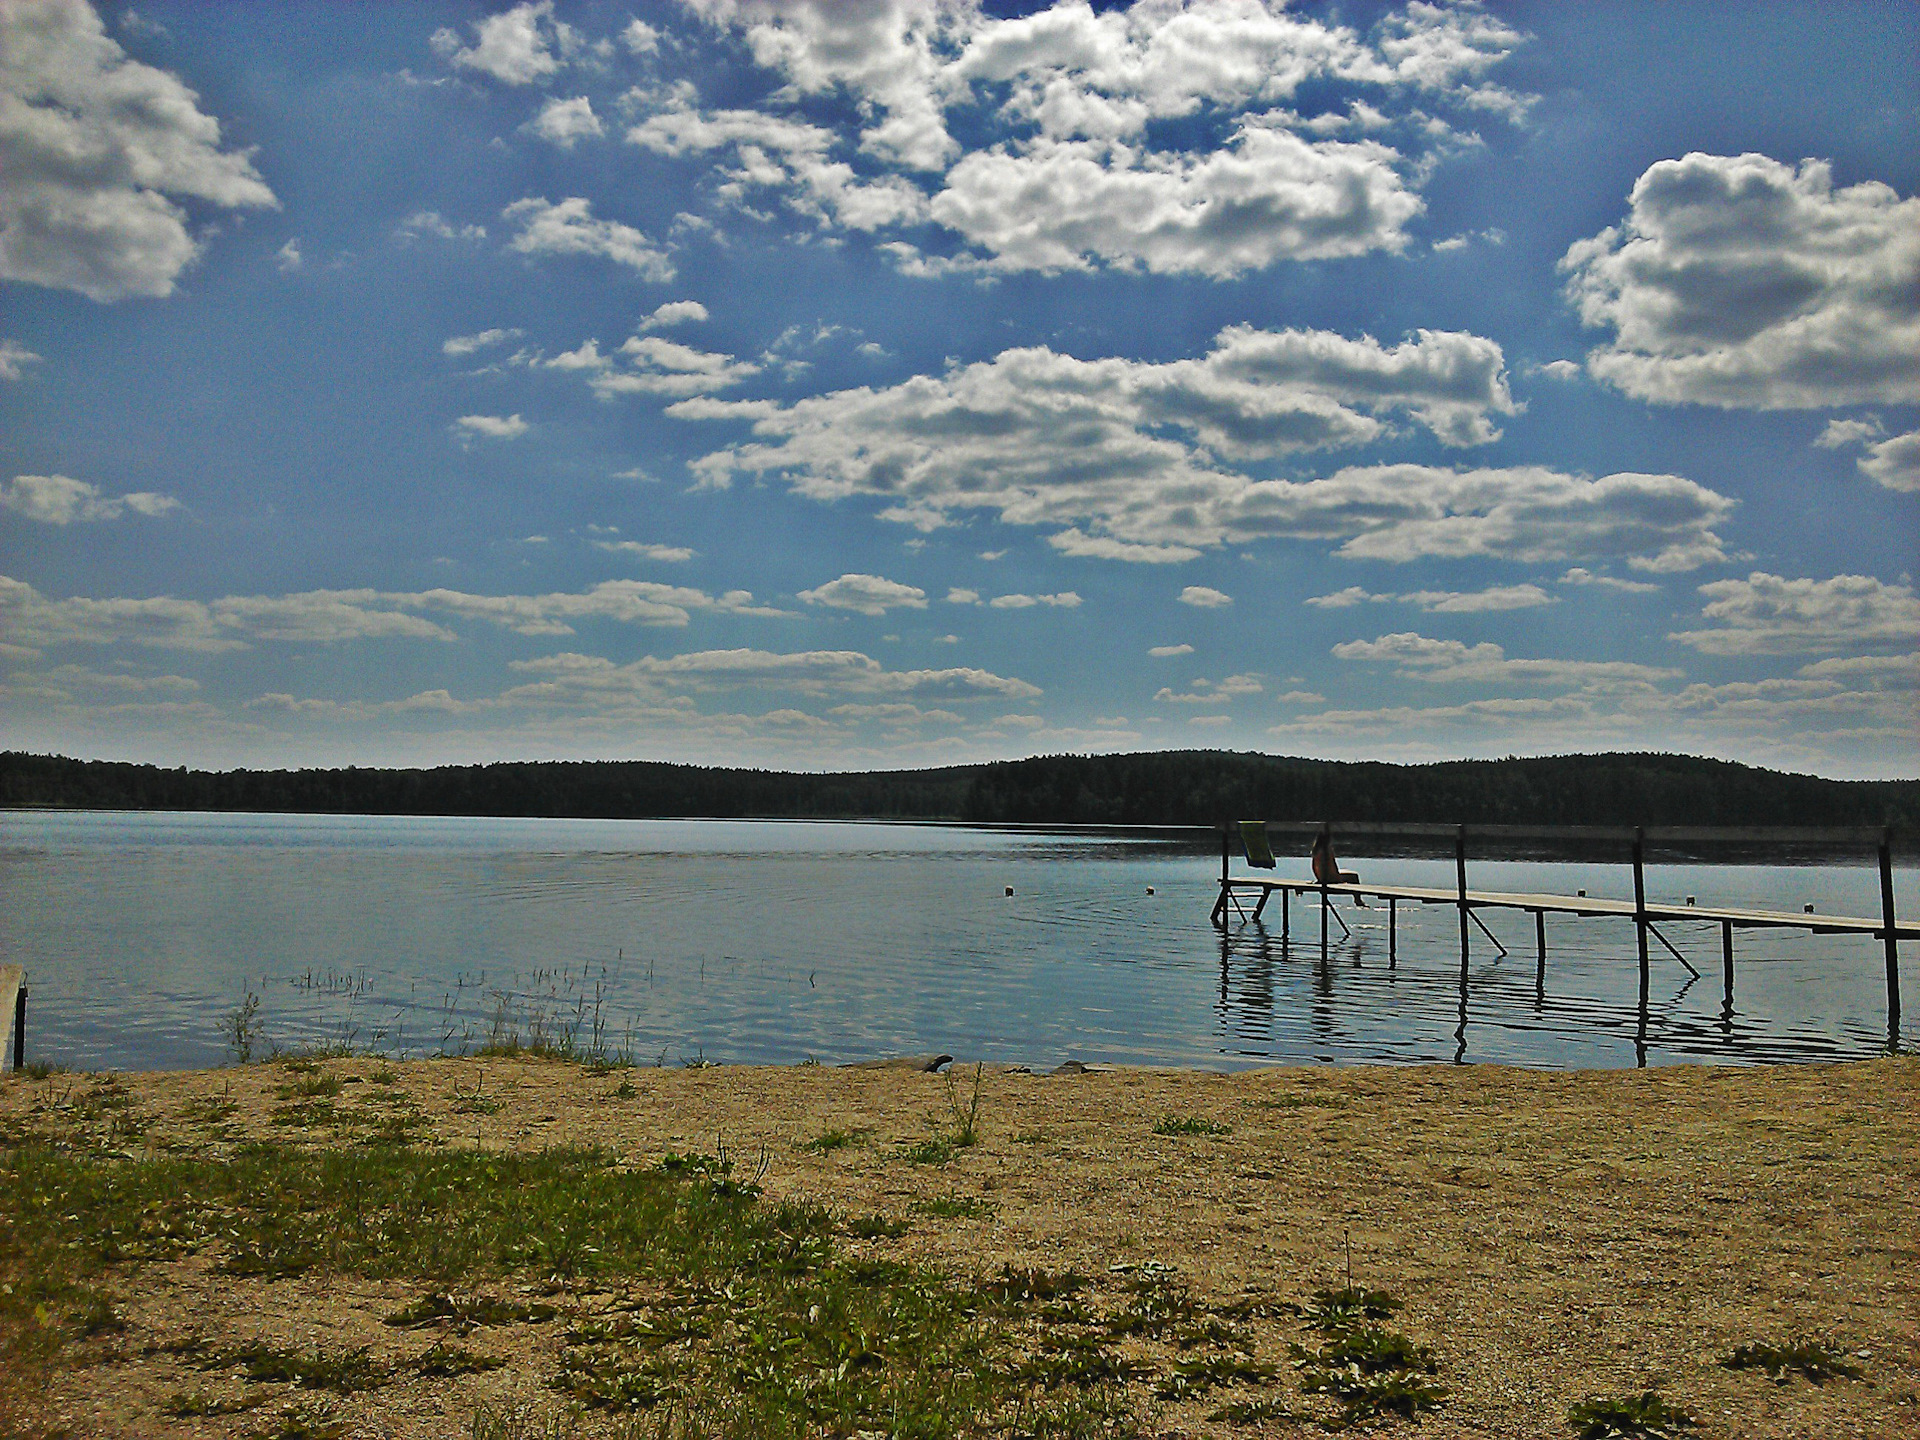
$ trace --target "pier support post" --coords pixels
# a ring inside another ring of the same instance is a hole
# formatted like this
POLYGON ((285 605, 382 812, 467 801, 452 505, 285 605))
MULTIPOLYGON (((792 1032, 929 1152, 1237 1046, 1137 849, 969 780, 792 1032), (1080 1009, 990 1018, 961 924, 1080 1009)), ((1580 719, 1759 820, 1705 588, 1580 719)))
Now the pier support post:
POLYGON ((1896 923, 1891 856, 1891 829, 1883 829, 1878 848, 1878 858, 1883 914, 1883 936, 1887 993, 1889 1048, 1897 1048, 1901 1016, 1896 923))
POLYGON ((1463 968, 1469 952, 1469 925, 1470 909, 1468 899, 1464 826, 1456 826, 1455 846, 1458 906, 1459 910, 1460 942, 1463 968))
POLYGON ((1289 938, 1290 908, 1290 890, 1283 887, 1281 891, 1282 905, 1282 938, 1284 944, 1289 938))
POLYGON ((24 1068, 24 1054, 25 1050, 24 1035, 28 990, 24 983, 17 991, 14 998, 14 1010, 12 1027, 13 1041, 12 1070, 17 1073, 24 1068))
POLYGON ((1330 897, 1324 880, 1320 887, 1320 949, 1323 963, 1327 960, 1329 943, 1328 918, 1330 907, 1330 897))
POLYGON ((1725 1005, 1730 1008, 1732 1004, 1734 988, 1734 959, 1733 926, 1732 921, 1722 920, 1723 998, 1725 1005))
POLYGON ((1395 969, 1397 964, 1397 897, 1388 897, 1389 919, 1389 969, 1395 969))
POLYGON ((1536 988, 1543 987, 1546 964, 1546 944, 1544 910, 1535 910, 1537 955, 1536 974, 1536 988))
POLYGON ((1639 999, 1644 1023, 1645 1008, 1648 1002, 1650 974, 1647 935, 1649 921, 1646 908, 1644 884, 1644 841, 1642 828, 1636 825, 1632 845, 1632 856, 1639 971, 1639 999))
POLYGON ((1223 822, 1221 860, 1220 893, 1212 918, 1217 926, 1224 931, 1227 926, 1227 913, 1230 891, 1230 830, 1228 822, 1223 822))

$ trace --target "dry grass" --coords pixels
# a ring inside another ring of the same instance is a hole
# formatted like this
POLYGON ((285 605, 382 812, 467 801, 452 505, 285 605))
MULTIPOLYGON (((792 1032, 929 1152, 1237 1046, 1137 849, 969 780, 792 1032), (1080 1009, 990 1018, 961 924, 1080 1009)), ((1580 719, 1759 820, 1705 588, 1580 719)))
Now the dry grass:
MULTIPOLYGON (((957 1277, 1078 1273, 1089 1288, 1052 1299, 1062 1335, 1151 1304, 1192 1308, 1160 1329, 1090 1346, 1038 1346, 1033 1364, 1142 1367, 1127 1387, 1154 1434, 1288 1435, 1339 1412, 1303 1390, 1291 1347, 1320 1345, 1304 1319, 1317 1292, 1365 1285, 1404 1300, 1390 1325, 1433 1359, 1445 1399, 1416 1422, 1424 1436, 1568 1436, 1570 1406, 1653 1391, 1696 1417, 1698 1437, 1913 1436, 1920 1420, 1920 1063, 1906 1058, 1833 1066, 1548 1074, 1493 1068, 1279 1069, 1230 1075, 1125 1070, 1056 1077, 987 1072, 967 1144, 936 1158, 921 1147, 953 1134, 956 1098, 944 1076, 808 1067, 592 1072, 574 1063, 501 1058, 412 1062, 342 1059, 297 1075, 268 1063, 214 1072, 0 1081, 0 1145, 45 1142, 85 1155, 236 1157, 252 1139, 311 1148, 411 1144, 492 1152, 603 1145, 638 1163, 726 1146, 747 1175, 764 1163, 767 1199, 819 1203, 848 1218, 846 1245, 864 1257, 929 1263, 957 1277), (1816 1384, 1723 1364, 1739 1346, 1783 1346, 1810 1334, 1837 1342, 1862 1374, 1816 1384), (1215 1337, 1190 1353, 1177 1348, 1182 1326, 1215 1337), (499 1107, 488 1113, 459 1101, 480 1093, 499 1107)), ((382 1389, 325 1398, 343 1435, 464 1435, 474 1414, 556 1417, 563 1333, 627 1303, 611 1282, 519 1273, 491 1287, 513 1304, 557 1304, 561 1322, 476 1327, 460 1343, 505 1365, 452 1376, 407 1370, 427 1337, 382 1322, 436 1286, 347 1274, 236 1278, 214 1272, 218 1250, 116 1268, 101 1283, 124 1328, 67 1334, 38 1387, 18 1365, 0 1386, 0 1432, 114 1436, 254 1436, 312 1398, 255 1385, 261 1408, 187 1418, 163 1413, 170 1396, 242 1396, 169 1345, 367 1353, 394 1376, 382 1389)), ((579 1434, 623 1433, 596 1411, 579 1434)))

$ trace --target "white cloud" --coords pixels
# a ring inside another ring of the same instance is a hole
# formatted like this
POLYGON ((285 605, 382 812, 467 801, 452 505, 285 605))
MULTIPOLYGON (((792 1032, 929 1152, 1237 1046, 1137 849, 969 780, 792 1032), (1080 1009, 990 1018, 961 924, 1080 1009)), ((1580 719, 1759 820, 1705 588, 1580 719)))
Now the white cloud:
POLYGON ((666 563, 682 563, 692 559, 697 552, 688 547, 632 541, 595 541, 596 548, 612 553, 632 555, 652 561, 666 563))
POLYGON ((981 602, 978 591, 968 588, 955 587, 949 589, 946 598, 947 603, 969 605, 975 605, 981 602))
POLYGON ((298 238, 294 237, 286 241, 276 253, 276 266, 283 273, 292 273, 301 269, 304 262, 298 238))
POLYGON ((1559 579, 1559 584, 1610 589, 1621 593, 1644 594, 1658 593, 1661 587, 1654 582, 1633 581, 1594 573, 1582 567, 1574 567, 1567 570, 1559 579))
POLYGON ((732 386, 761 372, 762 365, 717 352, 707 352, 656 336, 635 335, 624 342, 614 354, 601 354, 596 340, 590 338, 574 350, 537 362, 547 368, 585 372, 588 383, 598 397, 606 401, 623 394, 648 394, 684 397, 706 394, 732 386))
POLYGON ((814 695, 920 695, 962 700, 997 696, 1014 699, 1037 698, 1043 691, 1028 682, 966 667, 893 671, 858 651, 771 652, 749 649, 695 652, 663 658, 649 656, 622 666, 596 656, 565 654, 511 664, 514 671, 543 677, 507 692, 503 699, 577 705, 608 693, 664 694, 668 689, 722 690, 744 688, 784 689, 814 695))
POLYGON ((520 228, 509 247, 523 254, 583 255, 606 259, 635 270, 645 279, 662 282, 671 280, 676 272, 669 256, 639 230, 616 221, 592 218, 590 200, 574 196, 553 204, 542 198, 526 197, 504 208, 503 217, 520 228))
POLYGON ((653 54, 659 50, 659 32, 655 27, 637 18, 631 18, 621 33, 621 39, 629 52, 635 55, 653 54))
POLYGON ((528 636, 572 635, 577 623, 596 622, 685 628, 694 612, 770 618, 789 618, 792 612, 756 605, 750 592, 737 590, 718 595, 687 587, 632 580, 603 581, 585 591, 527 595, 479 595, 442 588, 416 592, 383 592, 366 589, 317 591, 280 595, 230 596, 204 601, 166 597, 51 600, 24 583, 0 576, 0 633, 33 648, 65 643, 128 643, 200 651, 238 650, 256 642, 329 643, 371 638, 456 639, 441 620, 474 621, 528 636))
POLYGON ((732 150, 719 198, 735 204, 760 191, 826 223, 864 230, 935 219, 970 248, 957 256, 928 255, 902 241, 888 245, 905 271, 930 274, 959 269, 1071 269, 1097 265, 1226 276, 1282 258, 1346 255, 1405 245, 1404 224, 1423 207, 1411 187, 1440 148, 1472 141, 1421 110, 1389 115, 1355 94, 1348 113, 1359 129, 1397 131, 1427 155, 1413 161, 1381 140, 1342 141, 1283 107, 1303 84, 1345 87, 1391 107, 1411 97, 1518 119, 1529 102, 1486 77, 1525 37, 1480 11, 1415 4, 1378 25, 1371 36, 1252 0, 1144 1, 1125 11, 1068 3, 1003 21, 970 4, 819 4, 740 0, 691 0, 710 23, 738 34, 757 63, 786 79, 775 102, 788 105, 831 94, 852 100, 861 118, 848 161, 832 158, 840 137, 771 129, 799 123, 754 111, 697 112, 684 92, 672 94, 629 137, 664 154, 732 150), (1203 116, 1215 134, 1195 148, 1160 141, 1153 122, 1203 116), (969 112, 967 149, 946 122, 954 109, 969 112), (906 176, 937 176, 932 200, 906 176), (852 161, 903 175, 861 173, 852 161))
POLYGON ((484 226, 476 224, 457 225, 447 220, 435 210, 420 210, 406 217, 396 228, 396 237, 405 244, 424 236, 447 240, 478 241, 486 239, 487 231, 484 226))
POLYGON ((476 414, 459 417, 448 427, 463 444, 476 439, 509 440, 525 434, 532 427, 517 413, 509 416, 499 416, 476 414))
POLYGON ((277 199, 253 166, 252 151, 222 150, 221 123, 198 108, 198 96, 169 72, 129 59, 86 0, 44 0, 0 6, 0 239, 0 279, 73 290, 99 302, 170 295, 179 276, 201 253, 184 199, 222 209, 277 208, 277 199))
POLYGON ((520 86, 547 79, 562 67, 563 57, 579 45, 578 34, 563 22, 553 20, 553 0, 539 0, 535 3, 523 3, 472 24, 477 40, 471 47, 463 47, 458 33, 446 27, 432 36, 433 50, 451 65, 478 71, 506 84, 520 86))
POLYGON ((1194 653, 1194 648, 1191 644, 1181 643, 1177 644, 1150 647, 1148 653, 1152 658, 1170 658, 1194 653))
POLYGON ((1372 593, 1359 586, 1348 587, 1338 592, 1308 598, 1304 604, 1323 609, 1347 608, 1363 603, 1411 603, 1427 613, 1480 613, 1530 608, 1556 603, 1556 598, 1536 585, 1525 584, 1510 586, 1496 586, 1473 592, 1436 591, 1432 590, 1398 593, 1372 593))
POLYGON ((563 150, 569 150, 581 140, 602 137, 605 132, 601 120, 594 114, 589 97, 581 96, 567 99, 551 97, 526 127, 529 132, 563 150))
POLYGON ((1920 402, 1920 202, 1875 181, 1834 189, 1828 164, 1806 159, 1797 169, 1757 153, 1730 157, 1696 153, 1652 165, 1634 184, 1627 220, 1571 247, 1560 264, 1569 273, 1568 292, 1586 324, 1614 332, 1587 360, 1591 373, 1631 395, 1660 403, 1698 403, 1732 408, 1775 409, 1920 402))
POLYGON ((1836 449, 1870 442, 1885 435, 1884 426, 1878 417, 1870 416, 1860 419, 1831 419, 1813 443, 1820 448, 1836 449))
POLYGON ((1391 664, 1402 677, 1433 683, 1494 683, 1518 681, 1600 689, 1645 688, 1681 676, 1681 671, 1630 662, 1508 658, 1502 646, 1488 642, 1469 646, 1457 640, 1432 639, 1413 632, 1402 632, 1335 645, 1331 652, 1337 659, 1391 664))
POLYGON ((1892 437, 1869 446, 1858 462, 1859 469, 1870 478, 1888 489, 1909 493, 1920 492, 1920 429, 1892 437))
POLYGON ((1537 372, 1555 380, 1566 381, 1577 379, 1584 369, 1579 362, 1563 359, 1557 359, 1537 366, 1537 372))
POLYGON ((1230 675, 1218 683, 1199 678, 1191 682, 1192 691, 1184 693, 1174 691, 1171 687, 1163 687, 1153 696, 1156 702, 1181 704, 1216 705, 1238 696, 1262 693, 1265 687, 1251 674, 1230 675))
POLYGON ((1078 608, 1082 603, 1081 597, 1075 592, 1068 591, 1054 594, 1034 594, 1014 593, 998 595, 986 603, 991 609, 1025 609, 1037 607, 1066 608, 1078 608))
POLYGON ((0 381, 17 381, 22 378, 27 365, 41 362, 43 357, 11 339, 0 338, 0 381))
POLYGON ((1303 603, 1311 607, 1323 609, 1343 609, 1370 602, 1385 602, 1393 599, 1391 595, 1375 594, 1358 585, 1346 587, 1339 591, 1307 598, 1303 603))
POLYGON ((1181 603, 1200 608, 1221 608, 1232 605, 1232 598, 1219 590, 1210 587, 1194 585, 1183 588, 1178 598, 1181 603))
POLYGON ((517 328, 490 328, 473 334, 451 337, 442 343, 443 354, 453 357, 462 357, 521 336, 523 332, 517 328))
POLYGON ((62 526, 78 522, 111 521, 128 512, 156 518, 180 507, 178 499, 152 492, 136 492, 112 497, 103 495, 95 485, 60 475, 18 475, 0 489, 0 507, 39 522, 62 526))
POLYGON ((1186 545, 1159 545, 1124 542, 1108 536, 1088 535, 1075 526, 1046 537, 1050 546, 1070 556, 1155 564, 1180 563, 1199 557, 1201 549, 1186 545))
POLYGON ((663 303, 641 321, 640 330, 645 331, 688 323, 698 323, 707 321, 710 314, 704 305, 697 301, 688 300, 663 303))
POLYGON ((870 616, 878 616, 893 608, 925 609, 927 604, 925 591, 877 576, 857 573, 847 573, 814 589, 798 592, 798 598, 809 604, 849 610, 870 616))
POLYGON ((1920 632, 1920 599, 1909 584, 1889 584, 1865 575, 1839 575, 1826 579, 1790 579, 1757 570, 1744 579, 1716 581, 1698 587, 1708 601, 1701 613, 1715 628, 1675 633, 1668 637, 1708 654, 1728 656, 1822 652, 1889 644, 1910 645, 1920 632))

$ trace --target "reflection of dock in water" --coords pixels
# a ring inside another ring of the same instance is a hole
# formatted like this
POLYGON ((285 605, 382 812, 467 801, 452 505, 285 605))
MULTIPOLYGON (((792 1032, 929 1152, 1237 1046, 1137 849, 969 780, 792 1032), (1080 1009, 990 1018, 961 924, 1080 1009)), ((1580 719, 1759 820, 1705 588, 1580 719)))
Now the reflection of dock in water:
POLYGON ((1397 964, 1399 903, 1454 906, 1459 914, 1460 966, 1458 1060, 1464 1056, 1472 927, 1478 928, 1503 958, 1510 952, 1475 912, 1510 909, 1533 914, 1536 945, 1535 1002, 1544 1006, 1547 957, 1546 916, 1632 919, 1637 932, 1639 972, 1636 1051, 1645 1064, 1652 937, 1681 964, 1695 981, 1701 973, 1658 927, 1661 922, 1708 921, 1720 927, 1723 988, 1722 1026, 1732 1027, 1736 929, 1777 929, 1868 937, 1883 941, 1889 1049, 1897 1048, 1901 1018, 1897 940, 1920 938, 1920 927, 1898 925, 1894 910, 1890 830, 1862 828, 1543 827, 1244 821, 1237 826, 1249 865, 1277 869, 1269 834, 1314 837, 1315 849, 1330 859, 1336 842, 1363 854, 1368 841, 1391 840, 1397 850, 1449 848, 1456 863, 1455 888, 1365 884, 1347 875, 1340 882, 1233 874, 1234 827, 1223 827, 1220 886, 1211 919, 1222 932, 1222 1002, 1226 1000, 1230 947, 1226 938, 1232 918, 1265 929, 1264 912, 1276 894, 1280 900, 1280 946, 1283 959, 1291 942, 1291 900, 1318 898, 1320 956, 1324 967, 1329 951, 1329 922, 1350 938, 1352 932, 1332 904, 1336 897, 1386 903, 1388 970, 1397 964), (1878 918, 1747 908, 1647 902, 1644 877, 1648 848, 1685 854, 1737 847, 1745 853, 1779 847, 1796 855, 1870 849, 1877 852, 1883 913, 1878 918), (1548 893, 1472 890, 1467 879, 1468 847, 1474 840, 1506 847, 1527 843, 1627 848, 1633 873, 1633 901, 1548 893))

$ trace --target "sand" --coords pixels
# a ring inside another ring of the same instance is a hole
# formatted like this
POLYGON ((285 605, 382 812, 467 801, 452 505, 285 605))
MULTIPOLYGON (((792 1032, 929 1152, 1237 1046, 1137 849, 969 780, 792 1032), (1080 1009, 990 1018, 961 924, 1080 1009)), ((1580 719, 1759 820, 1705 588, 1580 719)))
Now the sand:
MULTIPOLYGON (((750 1171, 764 1158, 767 1194, 914 1219, 907 1234, 872 1249, 933 1260, 957 1273, 992 1273, 1004 1262, 1079 1270, 1117 1288, 1144 1265, 1166 1266, 1200 1296, 1303 1298, 1352 1278, 1405 1299, 1397 1327, 1434 1349, 1450 1399, 1410 1432, 1428 1436, 1567 1436, 1571 1401, 1654 1389, 1694 1411, 1703 1437, 1920 1437, 1920 1060, 1898 1058, 1834 1065, 1548 1073, 1493 1067, 1278 1068, 1227 1074, 1120 1069, 1065 1075, 988 1072, 981 1081, 980 1142, 943 1165, 909 1163, 904 1149, 950 1121, 953 1092, 940 1074, 805 1066, 593 1071, 541 1059, 333 1060, 342 1114, 415 1112, 438 1144, 494 1150, 582 1143, 609 1147, 634 1160, 723 1145, 750 1171), (1861 1379, 1780 1384, 1718 1363, 1739 1343, 1831 1336, 1860 1358, 1861 1379), (911 1208, 937 1196, 987 1201, 981 1218, 931 1218, 911 1208), (860 1141, 821 1155, 800 1146, 832 1129, 868 1131, 860 1141), (1226 1134, 1154 1134, 1166 1117, 1212 1120, 1226 1134), (476 1090, 500 1103, 494 1114, 454 1112, 455 1096, 476 1090)), ((207 1381, 155 1347, 194 1332, 225 1342, 371 1344, 376 1357, 417 1351, 422 1341, 379 1322, 422 1287, 333 1276, 259 1283, 218 1276, 205 1256, 117 1270, 108 1282, 129 1328, 69 1347, 44 1414, 76 1436, 238 1436, 259 1433, 262 1413, 172 1420, 158 1413, 165 1397, 207 1381)), ((271 1063, 204 1072, 135 1074, 119 1078, 145 1128, 122 1150, 216 1152, 245 1135, 326 1142, 328 1135, 269 1123, 287 1069, 271 1063), (217 1125, 190 1102, 222 1094, 235 1106, 217 1125)), ((543 1383, 562 1344, 554 1326, 478 1331, 466 1342, 511 1362, 490 1374, 398 1385, 338 1404, 348 1435, 463 1435, 481 1399, 558 1405, 543 1383)), ((99 1148, 117 1139, 75 1108, 93 1077, 0 1081, 0 1134, 40 1133, 99 1148)), ((1219 1398, 1160 1407, 1156 1426, 1168 1436, 1297 1433, 1208 1420, 1219 1398)), ((1302 1338, 1297 1319, 1256 1324, 1258 1353, 1288 1374, 1286 1340, 1302 1338)))

